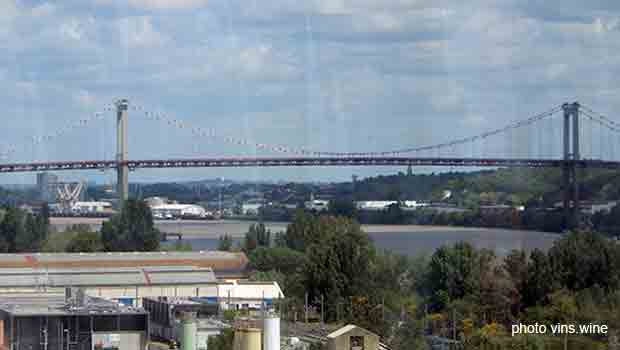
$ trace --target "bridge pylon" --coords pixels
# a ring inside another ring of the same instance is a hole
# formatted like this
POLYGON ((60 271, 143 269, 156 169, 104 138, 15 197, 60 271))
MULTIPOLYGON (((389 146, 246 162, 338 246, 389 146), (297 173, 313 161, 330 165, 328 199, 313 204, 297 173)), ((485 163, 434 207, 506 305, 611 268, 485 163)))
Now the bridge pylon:
POLYGON ((119 205, 122 209, 123 204, 128 198, 128 177, 129 169, 126 162, 128 159, 128 141, 127 137, 128 115, 128 109, 129 101, 126 99, 121 99, 116 102, 117 112, 117 152, 116 156, 117 182, 117 192, 119 200, 119 205))
POLYGON ((573 103, 566 103, 562 106, 564 114, 563 153, 562 180, 563 206, 566 229, 574 229, 579 227, 580 223, 579 183, 577 163, 580 159, 579 120, 579 113, 580 105, 577 101, 573 103))

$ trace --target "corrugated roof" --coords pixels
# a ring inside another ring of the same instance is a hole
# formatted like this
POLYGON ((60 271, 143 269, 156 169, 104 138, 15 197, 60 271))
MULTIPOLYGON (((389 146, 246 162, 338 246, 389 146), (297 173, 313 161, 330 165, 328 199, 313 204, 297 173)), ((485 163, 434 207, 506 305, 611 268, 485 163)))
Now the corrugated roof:
POLYGON ((192 266, 212 268, 217 273, 241 273, 245 271, 248 260, 245 254, 219 251, 201 251, 199 252, 126 252, 104 253, 47 253, 25 254, 0 254, 0 270, 8 268, 27 268, 31 267, 46 268, 113 268, 159 266, 192 266))
POLYGON ((63 294, 43 293, 29 293, 31 294, 7 295, 3 295, 0 304, 0 309, 13 315, 20 316, 43 315, 67 315, 82 314, 86 313, 90 315, 103 314, 147 314, 143 309, 126 306, 103 299, 94 297, 86 297, 86 301, 85 305, 79 308, 73 308, 69 307, 63 294))
POLYGON ((17 269, 0 269, 0 287, 10 288, 43 286, 48 287, 70 287, 127 286, 172 285, 178 285, 209 284, 217 281, 212 269, 189 266, 166 266, 162 267, 126 268, 109 269, 105 268, 94 268, 86 269, 82 268, 68 269, 29 268, 17 269))

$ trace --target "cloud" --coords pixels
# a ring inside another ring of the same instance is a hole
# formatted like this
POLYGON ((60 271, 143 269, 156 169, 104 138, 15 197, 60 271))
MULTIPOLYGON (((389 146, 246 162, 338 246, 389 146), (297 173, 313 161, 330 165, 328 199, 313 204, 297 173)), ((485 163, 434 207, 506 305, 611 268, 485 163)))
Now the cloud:
MULTIPOLYGON (((425 0, 276 0, 263 2, 256 0, 115 0, 44 2, 27 1, 0 1, 0 37, 4 50, 0 60, 0 101, 15 120, 0 136, 10 143, 40 132, 42 120, 50 127, 80 118, 82 114, 121 97, 204 127, 215 127, 232 136, 246 136, 258 141, 331 150, 382 150, 447 140, 476 133, 520 119, 575 97, 606 112, 620 108, 620 83, 613 78, 620 73, 620 2, 565 0, 559 9, 553 2, 425 0)), ((189 135, 145 123, 136 114, 131 128, 163 137, 156 146, 135 138, 131 155, 147 157, 185 154, 200 144, 189 135)), ((234 155, 254 150, 213 141, 204 151, 214 155, 234 155)), ((77 135, 49 148, 49 157, 61 159, 69 154, 60 151, 83 139, 77 135)), ((70 155, 76 159, 96 157, 85 148, 72 148, 70 155)), ((104 143, 105 136, 95 129, 90 135, 104 143)), ((326 177, 350 171, 325 170, 326 177)), ((244 176, 231 169, 226 176, 244 176)), ((25 153, 16 158, 26 160, 33 155, 25 153)))
POLYGON ((130 17, 124 18, 118 21, 118 33, 123 47, 130 47, 134 48, 158 46, 165 44, 168 40, 166 36, 157 30, 153 24, 152 18, 147 16, 140 17, 130 17))
POLYGON ((185 10, 198 8, 206 6, 208 4, 208 0, 130 0, 126 1, 114 0, 97 0, 98 4, 122 6, 123 3, 127 3, 134 8, 150 10, 185 10))

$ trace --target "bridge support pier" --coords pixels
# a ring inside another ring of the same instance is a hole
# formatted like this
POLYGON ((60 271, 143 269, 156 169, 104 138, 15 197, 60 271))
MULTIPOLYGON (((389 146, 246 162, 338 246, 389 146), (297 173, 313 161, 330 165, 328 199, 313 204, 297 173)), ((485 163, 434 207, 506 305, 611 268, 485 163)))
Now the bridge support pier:
POLYGON ((580 159, 579 120, 579 103, 575 102, 570 104, 566 103, 562 106, 564 113, 564 133, 563 137, 564 151, 564 163, 562 167, 562 176, 563 206, 566 229, 574 229, 579 227, 580 223, 580 210, 578 172, 577 163, 580 159), (571 135, 572 137, 572 146, 571 143, 571 135))
POLYGON ((117 192, 119 200, 119 205, 121 209, 128 198, 128 176, 129 170, 127 164, 125 163, 128 159, 127 136, 128 116, 127 112, 128 108, 128 100, 123 99, 116 102, 117 112, 117 152, 116 156, 117 166, 117 192))

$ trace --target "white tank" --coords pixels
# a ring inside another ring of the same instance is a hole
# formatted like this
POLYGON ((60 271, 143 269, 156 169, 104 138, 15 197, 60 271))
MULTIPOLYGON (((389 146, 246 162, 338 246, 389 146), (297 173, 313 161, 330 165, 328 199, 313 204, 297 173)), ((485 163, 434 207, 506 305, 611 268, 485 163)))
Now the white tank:
POLYGON ((266 317, 263 322, 263 350, 280 350, 280 319, 277 317, 266 317))

